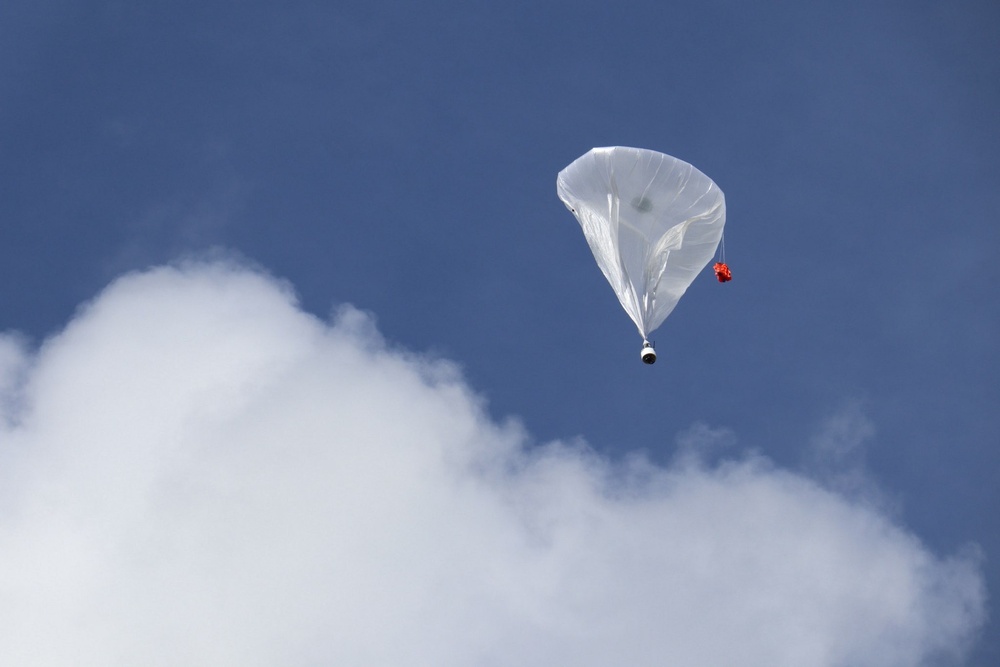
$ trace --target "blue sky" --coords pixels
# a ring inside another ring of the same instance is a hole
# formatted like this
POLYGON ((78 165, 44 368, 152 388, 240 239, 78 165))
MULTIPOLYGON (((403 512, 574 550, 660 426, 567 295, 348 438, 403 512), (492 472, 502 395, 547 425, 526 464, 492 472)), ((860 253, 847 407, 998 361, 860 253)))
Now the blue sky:
MULTIPOLYGON (((293 286, 305 311, 323 318, 343 303, 371 312, 389 345, 453 360, 494 419, 517 418, 536 444, 579 436, 612 461, 640 450, 662 465, 676 457, 677 438, 698 423, 730 433, 719 457, 755 451, 783 469, 815 472, 817 467, 854 465, 895 507, 895 520, 940 555, 978 543, 991 600, 1000 592, 998 306, 994 294, 1000 201, 1000 8, 987 0, 948 3, 380 2, 173 2, 156 6, 119 2, 6 2, 0 15, 0 331, 17 330, 38 344, 119 275, 217 248, 238 254, 293 286), (652 147, 692 163, 718 183, 728 197, 727 254, 735 279, 724 286, 703 274, 655 335, 660 361, 652 368, 638 362, 639 338, 594 263, 576 222, 555 196, 556 172, 595 145, 652 147), (811 444, 843 423, 845 446, 824 463, 811 444)), ((1000 626, 990 620, 968 664, 985 666, 1000 661, 1000 626)))

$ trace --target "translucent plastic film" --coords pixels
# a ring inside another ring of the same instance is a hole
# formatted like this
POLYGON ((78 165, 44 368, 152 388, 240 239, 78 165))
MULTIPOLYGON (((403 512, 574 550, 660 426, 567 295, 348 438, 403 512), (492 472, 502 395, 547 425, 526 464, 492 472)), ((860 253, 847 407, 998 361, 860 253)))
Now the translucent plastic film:
POLYGON ((599 266, 644 339, 664 321, 697 275, 714 256, 725 226, 725 202, 723 193, 713 181, 690 164, 665 154, 649 150, 624 147, 593 148, 560 172, 557 179, 557 194, 578 220, 599 266))

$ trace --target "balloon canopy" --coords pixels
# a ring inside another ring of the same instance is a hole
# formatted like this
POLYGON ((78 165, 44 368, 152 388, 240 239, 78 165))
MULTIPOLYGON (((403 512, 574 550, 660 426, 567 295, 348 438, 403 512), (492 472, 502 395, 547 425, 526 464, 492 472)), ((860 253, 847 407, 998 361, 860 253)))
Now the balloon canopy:
POLYGON ((557 194, 578 220, 599 266, 644 339, 664 321, 697 275, 714 256, 725 226, 725 202, 723 193, 713 181, 691 165, 674 157, 651 150, 623 147, 593 148, 560 172, 557 179, 557 194))

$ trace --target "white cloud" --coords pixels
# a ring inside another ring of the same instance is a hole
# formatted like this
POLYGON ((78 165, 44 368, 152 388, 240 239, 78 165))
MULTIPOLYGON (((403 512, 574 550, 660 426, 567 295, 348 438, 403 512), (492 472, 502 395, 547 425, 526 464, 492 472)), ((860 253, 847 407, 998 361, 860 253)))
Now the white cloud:
POLYGON ((332 665, 347 666, 626 665, 909 666, 957 658, 983 620, 985 591, 974 553, 939 559, 878 511, 755 457, 709 465, 690 452, 729 435, 699 426, 685 435, 685 455, 667 469, 637 459, 615 466, 577 442, 531 447, 517 423, 495 424, 452 365, 390 348, 380 339, 369 317, 348 307, 328 324, 300 311, 287 287, 254 271, 219 262, 153 270, 119 279, 34 354, 12 339, 0 339, 0 544, 0 665, 332 665))

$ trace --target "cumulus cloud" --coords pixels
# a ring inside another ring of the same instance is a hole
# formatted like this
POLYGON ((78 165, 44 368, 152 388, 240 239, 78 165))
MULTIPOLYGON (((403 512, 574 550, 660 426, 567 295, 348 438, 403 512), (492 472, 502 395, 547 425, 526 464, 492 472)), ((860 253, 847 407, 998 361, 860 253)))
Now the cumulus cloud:
POLYGON ((877 509, 753 456, 707 463, 696 451, 732 438, 724 430, 696 427, 682 437, 682 456, 666 468, 635 458, 614 465, 576 441, 533 445, 518 422, 495 422, 453 365, 385 345, 369 316, 345 307, 328 323, 299 310, 289 287, 257 271, 218 262, 161 268, 123 277, 79 311, 66 328, 34 350, 9 335, 0 344, 0 665, 337 665, 346 666, 631 665, 904 666, 957 661, 983 619, 985 592, 975 553, 938 557, 877 509))

